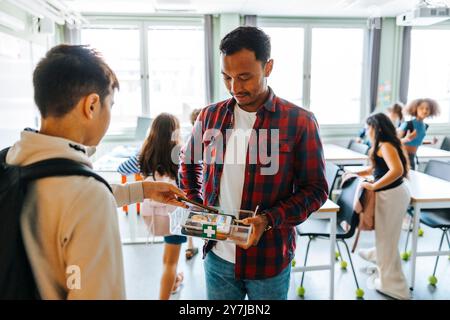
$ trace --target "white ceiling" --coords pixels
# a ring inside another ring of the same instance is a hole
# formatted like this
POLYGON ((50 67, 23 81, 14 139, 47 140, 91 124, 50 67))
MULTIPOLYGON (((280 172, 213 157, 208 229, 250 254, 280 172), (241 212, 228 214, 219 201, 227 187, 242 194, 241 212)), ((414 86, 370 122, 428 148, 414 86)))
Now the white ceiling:
MULTIPOLYGON (((229 13, 252 14, 271 16, 293 16, 344 17, 395 16, 409 10, 417 4, 419 0, 62 0, 75 10, 84 13, 103 13, 140 14, 173 13, 185 14, 192 13, 202 14, 211 13, 229 13)), ((427 0, 430 2, 450 5, 450 0, 427 0)))

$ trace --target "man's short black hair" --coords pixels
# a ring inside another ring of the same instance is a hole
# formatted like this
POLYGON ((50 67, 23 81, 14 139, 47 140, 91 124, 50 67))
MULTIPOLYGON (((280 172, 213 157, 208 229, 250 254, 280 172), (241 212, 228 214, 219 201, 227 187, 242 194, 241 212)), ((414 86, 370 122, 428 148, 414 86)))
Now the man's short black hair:
POLYGON ((260 61, 264 64, 270 59, 271 50, 270 37, 266 33, 260 29, 256 27, 248 26, 242 26, 235 29, 226 35, 222 40, 220 44, 220 50, 222 54, 227 55, 231 55, 243 49, 246 49, 254 52, 256 59, 260 61))
POLYGON ((50 116, 57 117, 61 117, 70 112, 82 97, 92 93, 98 93, 102 107, 105 99, 115 89, 119 89, 119 84, 116 76, 109 66, 105 62, 97 51, 87 46, 77 45, 66 45, 62 44, 52 48, 48 51, 46 55, 38 64, 33 74, 34 96, 35 102, 43 118, 50 116))

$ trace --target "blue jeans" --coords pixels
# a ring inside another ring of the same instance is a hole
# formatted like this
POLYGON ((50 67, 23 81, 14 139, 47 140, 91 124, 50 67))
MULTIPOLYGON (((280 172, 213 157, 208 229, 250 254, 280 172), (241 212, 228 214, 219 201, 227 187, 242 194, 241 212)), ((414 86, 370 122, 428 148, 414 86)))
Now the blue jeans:
POLYGON ((207 300, 244 300, 247 294, 249 300, 287 300, 287 296, 290 282, 290 276, 291 266, 290 264, 279 274, 274 277, 261 280, 239 280, 235 279, 234 264, 222 259, 210 251, 205 258, 204 267, 206 280, 207 296, 207 300))

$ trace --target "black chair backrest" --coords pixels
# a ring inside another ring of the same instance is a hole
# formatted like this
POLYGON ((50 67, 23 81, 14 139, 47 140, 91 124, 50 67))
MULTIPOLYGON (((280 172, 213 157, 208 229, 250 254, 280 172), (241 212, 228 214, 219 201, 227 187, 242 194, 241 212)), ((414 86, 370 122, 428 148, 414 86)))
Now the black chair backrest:
POLYGON ((326 161, 326 178, 328 185, 328 190, 329 198, 331 198, 332 191, 337 178, 340 171, 340 168, 336 165, 335 164, 328 161, 326 161))
POLYGON ((349 149, 356 152, 363 154, 368 154, 369 148, 371 148, 367 145, 362 143, 359 143, 355 141, 351 141, 348 148, 349 149))
POLYGON ((348 144, 347 147, 347 149, 351 149, 349 148, 351 147, 353 143, 355 143, 357 142, 353 139, 351 139, 348 144))
POLYGON ((446 136, 443 141, 441 145, 441 148, 439 149, 443 150, 450 151, 450 136, 446 136))
POLYGON ((357 226, 359 222, 359 218, 357 214, 353 211, 353 206, 355 194, 359 183, 359 179, 355 177, 356 178, 350 178, 344 183, 342 187, 342 191, 338 199, 337 204, 339 207, 339 211, 337 215, 337 223, 341 226, 343 221, 350 226, 344 238, 349 238, 353 236, 355 232, 357 226))
POLYGON ((425 173, 434 177, 442 179, 448 181, 450 181, 450 163, 441 161, 434 160, 430 160, 427 164, 425 168, 424 173, 425 173))

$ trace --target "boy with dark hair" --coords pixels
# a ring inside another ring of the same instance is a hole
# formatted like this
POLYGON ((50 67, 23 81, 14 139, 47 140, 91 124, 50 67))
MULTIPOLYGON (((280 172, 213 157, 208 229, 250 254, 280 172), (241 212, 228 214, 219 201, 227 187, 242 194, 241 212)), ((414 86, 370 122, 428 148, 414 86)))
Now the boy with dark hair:
MULTIPOLYGON (((184 194, 171 184, 151 182, 112 186, 114 196, 104 184, 91 177, 79 176, 60 176, 39 179, 29 183, 21 215, 21 229, 24 244, 40 297, 44 299, 125 299, 125 289, 121 245, 117 217, 117 207, 150 198, 165 203, 180 205, 175 196, 184 194)), ((89 146, 97 146, 109 126, 111 109, 114 98, 114 90, 119 88, 119 83, 114 73, 97 52, 85 46, 59 45, 50 50, 35 69, 33 77, 35 100, 42 117, 40 132, 27 129, 22 132, 20 140, 11 147, 6 157, 6 164, 24 166, 47 159, 58 158, 69 159, 93 168, 89 157, 95 149, 89 146)))

